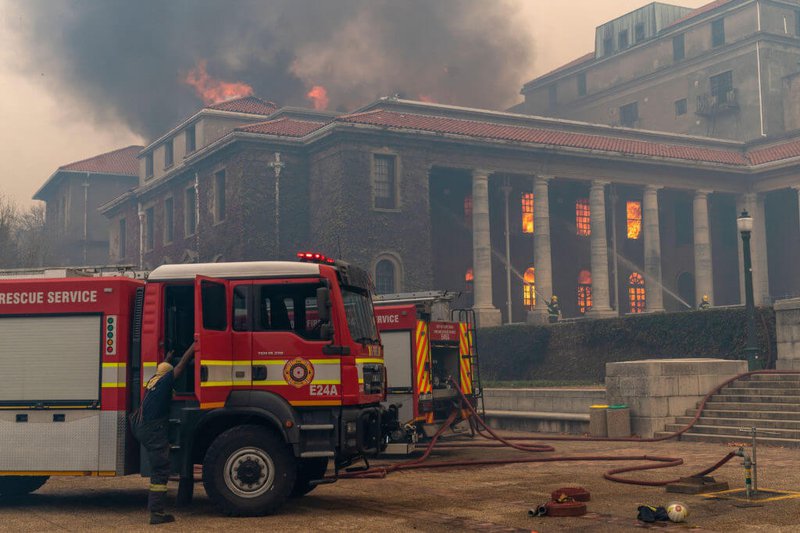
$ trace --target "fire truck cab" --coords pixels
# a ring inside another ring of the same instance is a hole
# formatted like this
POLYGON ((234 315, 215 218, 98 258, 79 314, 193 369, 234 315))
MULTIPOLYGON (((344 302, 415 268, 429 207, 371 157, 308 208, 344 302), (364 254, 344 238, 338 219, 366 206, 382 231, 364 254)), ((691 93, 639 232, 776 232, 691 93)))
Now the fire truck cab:
POLYGON ((196 357, 178 381, 169 416, 173 470, 180 475, 179 500, 190 499, 195 465, 202 465, 204 486, 211 499, 227 514, 252 515, 274 512, 289 496, 306 494, 324 479, 330 461, 337 470, 364 456, 378 453, 383 445, 382 428, 388 421, 380 406, 386 395, 383 356, 372 307, 370 279, 364 270, 314 254, 302 254, 304 262, 263 262, 163 265, 151 272, 146 282, 116 277, 61 279, 0 280, 0 370, 9 382, 0 391, 0 496, 35 490, 52 475, 119 476, 149 470, 128 430, 127 416, 139 407, 144 385, 170 352, 179 357, 194 341, 196 357))

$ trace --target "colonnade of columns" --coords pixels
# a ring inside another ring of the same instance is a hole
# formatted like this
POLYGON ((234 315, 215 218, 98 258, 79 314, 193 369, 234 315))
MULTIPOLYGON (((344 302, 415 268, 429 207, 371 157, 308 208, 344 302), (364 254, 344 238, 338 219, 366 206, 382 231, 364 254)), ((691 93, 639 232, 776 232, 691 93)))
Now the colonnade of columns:
MULTIPOLYGON (((489 202, 488 185, 491 172, 487 170, 474 170, 472 176, 474 307, 479 327, 486 327, 501 324, 501 312, 492 303, 492 253, 489 217, 489 202)), ((527 317, 530 323, 544 323, 547 315, 547 302, 553 293, 553 269, 551 249, 549 191, 552 176, 537 175, 533 178, 534 208, 533 263, 536 270, 536 304, 527 317)), ((614 316, 618 313, 611 306, 609 283, 609 248, 607 232, 605 197, 608 181, 593 180, 590 185, 589 199, 591 232, 590 238, 592 285, 592 307, 588 314, 594 317, 614 316)), ((647 185, 643 188, 642 208, 643 215, 644 277, 647 289, 646 310, 653 312, 664 311, 659 214, 659 186, 647 185)), ((712 249, 708 205, 710 190, 696 190, 693 199, 694 270, 695 274, 695 302, 688 302, 695 306, 705 296, 714 302, 712 249)), ((751 237, 753 261, 753 279, 756 305, 769 303, 766 243, 766 232, 763 197, 752 192, 737 197, 737 214, 746 209, 754 219, 754 229, 751 237)), ((739 243, 739 273, 743 271, 741 241, 737 239, 739 243)), ((740 293, 744 301, 744 289, 740 293)))

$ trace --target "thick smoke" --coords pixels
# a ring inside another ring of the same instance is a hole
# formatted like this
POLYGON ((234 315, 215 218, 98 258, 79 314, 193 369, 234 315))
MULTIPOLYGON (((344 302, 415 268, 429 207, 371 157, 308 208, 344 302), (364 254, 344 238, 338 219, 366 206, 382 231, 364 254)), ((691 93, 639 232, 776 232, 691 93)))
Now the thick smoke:
POLYGON ((188 73, 205 59, 209 76, 250 84, 256 95, 283 105, 311 105, 305 96, 314 85, 326 87, 331 109, 350 110, 381 96, 394 94, 444 103, 498 109, 514 103, 531 61, 531 38, 515 7, 517 0, 102 0, 27 0, 18 4, 22 42, 29 70, 45 79, 66 104, 94 112, 99 121, 119 117, 136 132, 151 138, 201 106, 201 100, 184 81, 188 73))

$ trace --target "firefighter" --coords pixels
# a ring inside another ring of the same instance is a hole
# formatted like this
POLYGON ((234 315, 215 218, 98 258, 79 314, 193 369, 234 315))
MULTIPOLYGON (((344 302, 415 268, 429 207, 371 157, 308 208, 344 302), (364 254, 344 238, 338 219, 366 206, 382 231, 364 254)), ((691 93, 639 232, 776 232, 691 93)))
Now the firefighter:
POLYGON ((700 310, 707 310, 711 308, 711 306, 708 295, 703 295, 702 299, 698 306, 699 311, 700 310))
POLYGON ((548 315, 548 319, 549 323, 556 323, 561 318, 561 314, 560 307, 558 303, 558 299, 556 295, 553 295, 550 300, 547 304, 548 315))
POLYGON ((145 395, 138 413, 138 417, 134 426, 134 434, 146 451, 151 471, 148 499, 148 507, 151 525, 175 522, 174 516, 165 512, 165 502, 167 491, 167 483, 170 472, 168 429, 168 417, 174 382, 182 373, 194 355, 195 345, 191 344, 175 367, 170 363, 172 352, 168 353, 165 361, 159 364, 155 375, 147 382, 145 395))

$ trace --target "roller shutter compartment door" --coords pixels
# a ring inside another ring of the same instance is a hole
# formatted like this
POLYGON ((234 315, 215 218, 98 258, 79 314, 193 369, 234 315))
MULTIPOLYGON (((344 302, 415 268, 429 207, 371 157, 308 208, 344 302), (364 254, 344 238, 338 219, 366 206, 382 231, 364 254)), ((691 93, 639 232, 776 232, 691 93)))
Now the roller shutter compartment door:
POLYGON ((101 317, 97 315, 86 316, 30 317, 0 317, 0 374, 2 381, 0 388, 0 402, 59 402, 68 401, 89 402, 99 400, 101 317))
POLYGON ((396 331, 394 332, 381 332, 381 339, 384 349, 384 363, 386 367, 389 389, 413 389, 412 372, 411 333, 407 331, 396 331))

